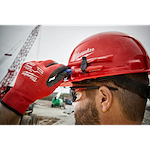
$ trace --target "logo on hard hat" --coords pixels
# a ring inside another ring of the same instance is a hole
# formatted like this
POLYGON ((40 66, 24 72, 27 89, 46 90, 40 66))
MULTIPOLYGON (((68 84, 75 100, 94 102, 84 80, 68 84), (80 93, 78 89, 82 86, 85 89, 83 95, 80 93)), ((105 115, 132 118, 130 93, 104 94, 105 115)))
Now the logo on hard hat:
POLYGON ((77 60, 75 61, 81 60, 84 55, 86 57, 92 54, 92 52, 93 54, 95 49, 93 48, 86 48, 88 49, 80 53, 78 52, 73 55, 72 60, 73 61, 74 61, 77 60))

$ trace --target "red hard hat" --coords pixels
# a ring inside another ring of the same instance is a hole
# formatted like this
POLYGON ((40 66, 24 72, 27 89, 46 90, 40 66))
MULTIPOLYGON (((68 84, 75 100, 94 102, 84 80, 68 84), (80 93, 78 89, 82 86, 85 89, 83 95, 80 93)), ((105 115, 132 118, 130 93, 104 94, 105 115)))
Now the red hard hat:
POLYGON ((95 79, 99 77, 113 76, 115 75, 128 74, 135 73, 150 72, 150 60, 144 48, 140 42, 134 38, 126 34, 119 32, 104 32, 92 36, 86 39, 79 44, 73 51, 71 55, 69 60, 68 65, 72 71, 73 74, 70 75, 70 79, 67 80, 71 82, 76 82, 81 81, 87 79, 95 79))

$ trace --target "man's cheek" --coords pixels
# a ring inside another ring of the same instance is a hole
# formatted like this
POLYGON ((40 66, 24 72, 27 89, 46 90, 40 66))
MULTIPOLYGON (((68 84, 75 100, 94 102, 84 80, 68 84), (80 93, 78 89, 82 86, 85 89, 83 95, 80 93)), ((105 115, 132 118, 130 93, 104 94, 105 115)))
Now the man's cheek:
POLYGON ((85 108, 86 104, 87 104, 87 100, 85 98, 85 100, 73 102, 72 104, 74 108, 74 111, 77 111, 79 109, 85 108))
POLYGON ((72 105, 74 107, 74 111, 77 111, 75 110, 80 109, 80 103, 82 102, 78 101, 80 102, 73 102, 72 105))

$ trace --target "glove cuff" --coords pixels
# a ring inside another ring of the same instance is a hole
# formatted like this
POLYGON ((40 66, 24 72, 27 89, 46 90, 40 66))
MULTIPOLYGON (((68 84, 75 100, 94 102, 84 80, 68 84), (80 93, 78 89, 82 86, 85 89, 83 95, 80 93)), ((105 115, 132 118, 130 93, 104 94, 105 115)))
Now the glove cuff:
POLYGON ((1 101, 2 104, 9 109, 17 114, 17 115, 22 116, 24 116, 22 114, 17 111, 13 108, 7 105, 5 102, 1 101))
POLYGON ((22 94, 15 92, 17 91, 12 88, 4 97, 1 101, 1 103, 9 109, 16 113, 17 114, 22 116, 25 112, 29 106, 30 102, 26 100, 23 96, 20 95, 22 94))

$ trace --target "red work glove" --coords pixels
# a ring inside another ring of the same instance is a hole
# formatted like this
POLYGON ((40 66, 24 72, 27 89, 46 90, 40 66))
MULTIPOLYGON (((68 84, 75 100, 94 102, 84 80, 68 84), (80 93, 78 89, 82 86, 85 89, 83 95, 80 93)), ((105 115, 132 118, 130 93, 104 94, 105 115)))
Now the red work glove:
POLYGON ((40 99, 49 95, 60 85, 63 79, 63 78, 67 76, 67 73, 63 71, 66 70, 66 66, 62 65, 63 64, 58 64, 52 60, 49 60, 45 61, 33 61, 25 63, 23 65, 19 73, 15 83, 14 87, 10 89, 10 91, 6 94, 2 100, 2 104, 16 113, 20 115, 21 115, 26 111, 29 106, 29 104, 33 103, 35 100, 40 99))

